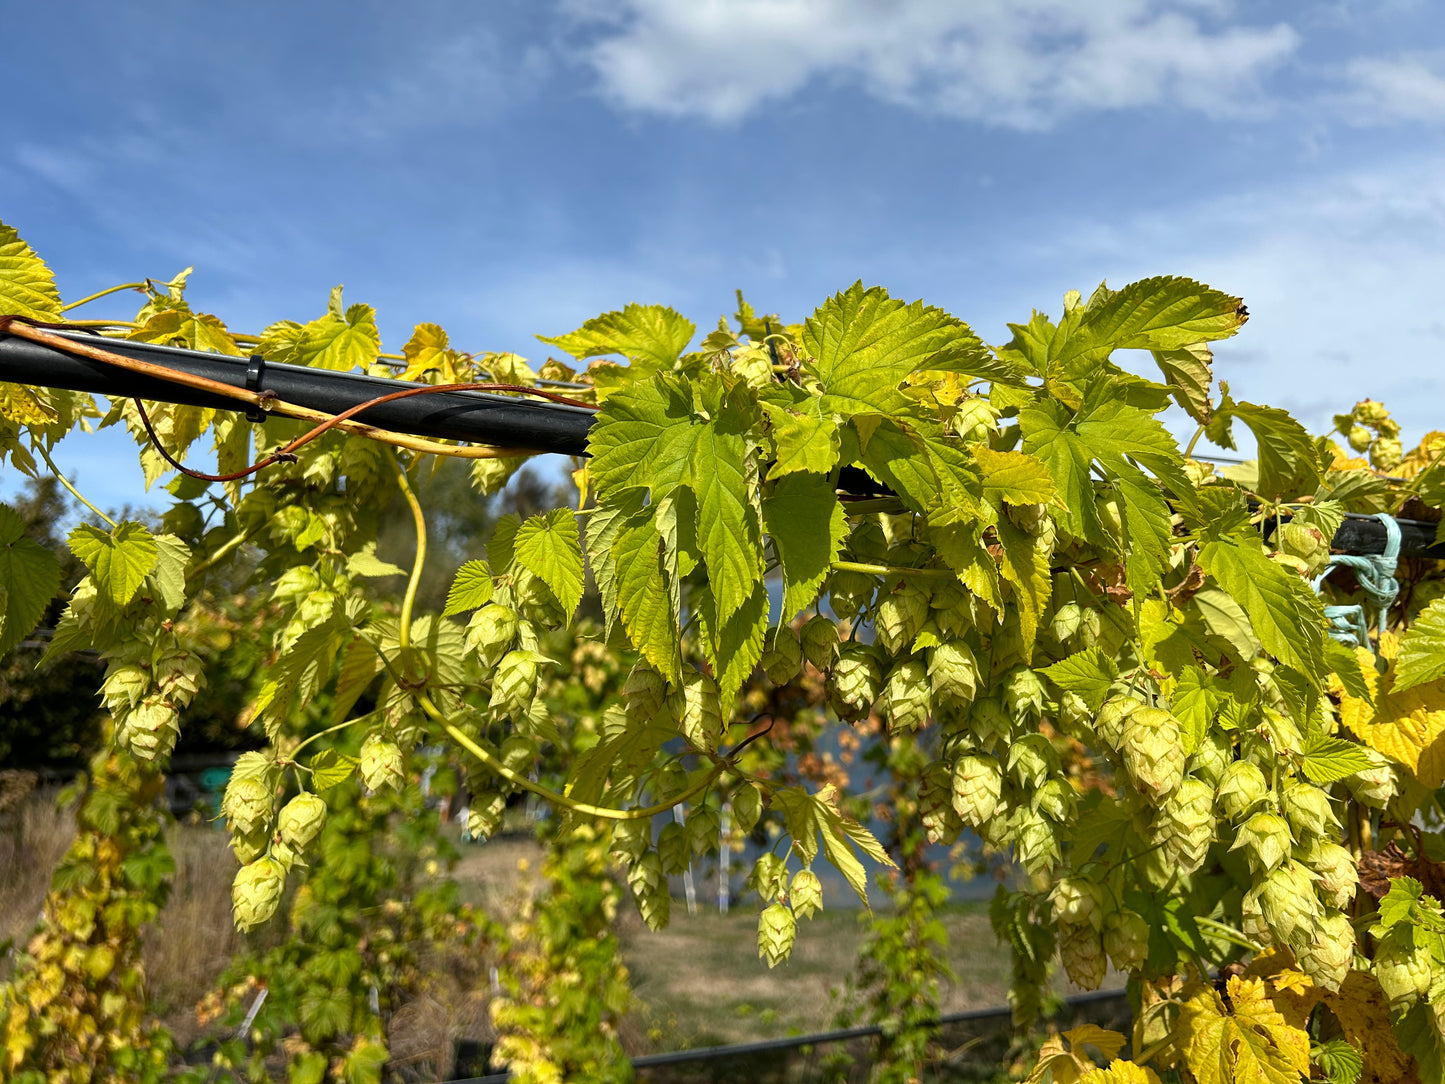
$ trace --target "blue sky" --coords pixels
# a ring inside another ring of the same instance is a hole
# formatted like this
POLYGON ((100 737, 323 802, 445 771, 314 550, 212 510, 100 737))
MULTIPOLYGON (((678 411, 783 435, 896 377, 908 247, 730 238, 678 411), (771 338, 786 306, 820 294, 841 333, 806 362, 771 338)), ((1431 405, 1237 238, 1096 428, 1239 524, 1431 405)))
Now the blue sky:
MULTIPOLYGON (((195 264, 191 300, 241 330, 321 314, 331 285, 376 306, 386 349, 398 350, 417 321, 441 322, 463 347, 546 356, 532 334, 556 334, 629 301, 668 303, 709 326, 742 287, 756 305, 796 320, 856 277, 946 307, 996 343, 1034 307, 1057 311, 1063 291, 1161 273, 1187 274, 1245 297, 1253 317, 1240 336, 1218 348, 1218 368, 1238 397, 1288 406, 1314 429, 1366 394, 1387 401, 1413 438, 1445 419, 1445 5, 1418 2, 1230 3, 1225 0, 475 0, 471 2, 194 4, 160 1, 145 5, 87 2, 16 6, 7 12, 7 154, 0 158, 0 215, 48 259, 66 297, 195 264)), ((139 466, 77 440, 60 458, 102 504, 141 500, 139 466)))

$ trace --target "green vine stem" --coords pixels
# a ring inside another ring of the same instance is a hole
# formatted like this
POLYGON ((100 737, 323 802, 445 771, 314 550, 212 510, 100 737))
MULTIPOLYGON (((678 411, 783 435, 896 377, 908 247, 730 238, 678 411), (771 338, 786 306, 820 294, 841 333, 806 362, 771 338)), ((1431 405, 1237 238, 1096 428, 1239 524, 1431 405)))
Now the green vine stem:
POLYGON ((914 568, 839 560, 832 563, 833 570, 855 572, 876 575, 910 575, 927 578, 940 579, 948 579, 955 578, 955 573, 948 569, 914 568))
POLYGON ((141 282, 125 283, 102 290, 65 305, 61 307, 61 312, 67 312, 108 296, 124 291, 131 290, 144 292, 150 288, 150 280, 141 282))
POLYGON ((390 459, 397 476, 399 487, 412 513, 415 527, 416 549, 412 570, 403 599, 400 617, 399 646, 403 653, 409 652, 410 647, 412 616, 416 597, 427 553, 427 532, 424 511, 407 477, 406 472, 396 455, 392 452, 390 459))
POLYGON ((36 443, 36 448, 55 477, 72 495, 93 513, 113 529, 117 527, 116 521, 107 515, 85 497, 65 476, 54 463, 49 454, 42 444, 36 443))

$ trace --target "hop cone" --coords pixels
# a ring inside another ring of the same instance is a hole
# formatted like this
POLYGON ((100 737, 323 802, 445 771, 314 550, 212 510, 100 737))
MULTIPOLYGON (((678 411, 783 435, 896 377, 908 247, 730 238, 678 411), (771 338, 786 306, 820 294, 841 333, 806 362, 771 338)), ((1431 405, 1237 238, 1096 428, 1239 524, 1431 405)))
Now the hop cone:
POLYGON ((1262 811, 1251 815, 1238 830, 1235 842, 1230 850, 1244 849, 1251 868, 1257 872, 1268 872, 1276 869, 1289 857, 1292 844, 1292 837, 1288 823, 1274 812, 1262 811))
POLYGON ((1025 665, 1014 669, 1004 676, 1001 683, 1004 695, 1004 705, 1012 717, 1019 719, 1029 716, 1037 717, 1041 715, 1046 697, 1046 693, 1042 681, 1036 673, 1025 665))
POLYGON ((667 691, 666 681, 658 670, 644 660, 634 665, 624 683, 623 691, 629 718, 643 721, 652 719, 661 709, 665 700, 667 691))
POLYGON ((1012 731, 1012 720, 1003 705, 1001 696, 996 693, 975 701, 969 714, 969 725, 980 744, 989 747, 998 742, 1007 742, 1012 731))
POLYGON ((139 704, 151 686, 151 677, 149 672, 139 665, 131 663, 112 663, 100 691, 107 710, 119 716, 139 704))
POLYGON ((493 668, 512 647, 515 641, 519 624, 517 614, 509 608, 494 602, 479 608, 473 615, 467 627, 466 645, 477 652, 485 666, 493 668))
POLYGON ((920 659, 910 658, 898 663, 889 674, 885 690, 886 708, 890 732, 917 730, 927 722, 930 709, 930 689, 924 665, 920 659))
POLYGON ((1096 990, 1101 984, 1107 969, 1107 960, 1102 946, 1099 932, 1091 925, 1068 925, 1060 925, 1059 951, 1062 962, 1070 980, 1085 990, 1096 990))
POLYGON ((525 775, 533 769, 539 752, 538 743, 528 736, 514 733, 505 739, 497 755, 504 767, 517 775, 525 775))
POLYGON ((1252 762, 1236 761, 1226 767, 1221 777, 1216 796, 1222 810, 1233 822, 1242 819, 1257 804, 1264 799, 1268 791, 1268 785, 1262 770, 1252 762))
POLYGON ((762 791, 754 784, 749 783, 742 786, 732 797, 732 818, 734 823, 741 832, 746 833, 751 832, 760 818, 762 807, 762 791))
POLYGON ((948 845, 956 840, 963 825, 952 803, 951 774, 946 765, 935 761, 925 771, 920 783, 918 802, 919 816, 930 843, 948 845))
POLYGON ((1189 773, 1205 780, 1214 788, 1218 787, 1232 759, 1232 738, 1220 731, 1210 731, 1204 738, 1196 752, 1187 760, 1187 769, 1189 773))
POLYGON ((1122 745, 1126 721, 1137 711, 1147 706, 1135 697, 1120 696, 1111 698, 1104 703, 1094 721, 1094 729, 1101 739, 1109 745, 1117 749, 1122 745))
POLYGON ((657 844, 657 852, 664 873, 674 875, 682 873, 688 866, 692 856, 692 852, 685 828, 675 821, 664 826, 658 837, 657 844))
POLYGON ((788 873, 785 860, 771 852, 764 852, 755 862, 750 878, 751 883, 763 899, 776 900, 785 895, 788 887, 788 873))
POLYGON ((159 696, 149 696, 124 716, 117 730, 117 737, 137 759, 153 762, 169 756, 179 736, 179 719, 177 709, 159 696))
POLYGON ((995 758, 983 755, 965 755, 956 762, 952 775, 952 806, 964 824, 976 828, 989 821, 994 815, 998 807, 1002 788, 1002 772, 995 758))
POLYGON ((628 880, 642 918, 650 929, 658 930, 666 926, 670 913, 670 896, 660 857, 656 851, 648 851, 628 869, 628 880))
POLYGON ((504 711, 513 716, 525 716, 535 696, 538 682, 538 663, 529 651, 510 651, 502 658, 494 673, 490 706, 504 711))
POLYGON ((776 685, 783 685, 798 675, 801 669, 803 653, 798 638, 791 628, 784 625, 777 628, 762 656, 761 664, 768 679, 776 685))
POLYGON ((1059 859, 1058 826, 1048 818, 1027 806, 1020 806, 1014 810, 1010 823, 1010 834, 1014 840, 1017 859, 1031 875, 1048 871, 1059 859))
POLYGON ((613 822, 610 849, 610 853, 635 861, 643 855, 651 844, 651 821, 644 818, 613 822))
POLYGON ((1347 437, 1350 447, 1357 452, 1365 452, 1369 447, 1373 438, 1369 430, 1363 426, 1357 424, 1349 427, 1347 437))
POLYGON ((1262 915, 1277 939, 1287 943, 1297 938, 1309 937, 1321 915, 1321 907, 1315 893, 1311 874, 1303 865, 1290 861, 1272 871, 1266 878, 1259 892, 1259 901, 1262 915))
POLYGON ((1148 923, 1142 916, 1131 910, 1112 911, 1105 917, 1103 928, 1103 943, 1105 950, 1117 969, 1127 973, 1136 971, 1143 966, 1147 955, 1150 932, 1148 923))
POLYGON ((821 614, 816 614, 803 625, 800 638, 803 655, 812 666, 821 671, 826 670, 831 664, 839 643, 837 626, 833 620, 821 614))
POLYGON ((758 931, 758 948, 760 958, 766 960, 770 969, 789 958, 796 936, 796 919, 792 910, 782 903, 774 903, 765 909, 760 916, 758 931))
POLYGON ((280 902, 285 882, 285 871, 280 862, 268 857, 261 857, 240 868, 235 877, 232 888, 233 914, 237 929, 244 932, 268 920, 275 912, 280 902))
POLYGON ((468 807, 466 830, 469 837, 477 841, 487 841, 501 828, 506 804, 506 796, 500 793, 482 794, 474 793, 468 807))
POLYGON ((1418 1000, 1428 995, 1433 977, 1433 962, 1429 950, 1415 944, 1412 929, 1404 924, 1392 928, 1382 937, 1376 950, 1373 964, 1375 975, 1393 1010, 1397 1012, 1407 1009, 1418 1000))
POLYGON ((792 909, 796 917, 809 918, 824 907, 821 880, 809 869, 802 869, 794 876, 789 895, 792 909))
POLYGON ((1180 785, 1184 770, 1181 725, 1173 715, 1162 709, 1143 706, 1129 714, 1124 723, 1120 749, 1126 770, 1137 787, 1145 796, 1157 801, 1172 793, 1180 785))
POLYGON ((688 816, 686 822, 686 830, 691 850, 696 855, 705 854, 719 844, 720 822, 717 810, 710 806, 698 806, 688 816))
POLYGON ((1374 766, 1346 778, 1344 782, 1357 802, 1370 808, 1383 809, 1397 794, 1397 784, 1394 770, 1386 758, 1370 750, 1367 754, 1376 762, 1374 766))
POLYGON ((1031 800, 1032 807, 1061 824, 1071 821, 1075 813, 1078 802, 1078 794, 1068 782, 1061 778, 1052 778, 1045 781, 1034 793, 1031 800))
POLYGON ((1398 468, 1403 460, 1403 447, 1401 441, 1396 437, 1382 435, 1376 439, 1370 447, 1369 456, 1372 466, 1379 471, 1389 472, 1398 468))
POLYGON ((1188 776, 1165 802, 1160 811, 1156 829, 1163 842, 1162 853, 1183 874, 1193 873, 1202 866, 1214 837, 1213 788, 1201 779, 1188 776))
POLYGON ((1351 969, 1355 939, 1353 925, 1347 915, 1334 911, 1323 918, 1295 949, 1298 963, 1314 984, 1336 993, 1351 969))
POLYGON ((515 573, 513 588, 521 614, 534 624, 546 629, 556 629, 568 621, 568 613, 545 582, 527 569, 518 569, 515 573))
POLYGON ((1009 770, 1027 787, 1036 788, 1042 785, 1059 767, 1058 757, 1047 737, 1039 733, 1031 733, 1019 739, 1010 746, 1007 764, 1009 770))
POLYGON ((1285 816, 1297 837, 1302 838, 1308 835, 1325 836, 1339 829, 1340 824, 1331 807, 1328 794, 1320 788, 1301 781, 1295 781, 1284 789, 1282 804, 1285 816))
POLYGON ((691 671, 684 676, 679 727, 684 737, 697 749, 708 752, 716 751, 723 727, 716 684, 713 678, 699 671, 691 671))
POLYGON ((879 694, 882 681, 881 671, 875 656, 865 645, 849 642, 841 645, 828 682, 830 703, 839 719, 854 720, 867 716, 879 694))
POLYGON ((848 571, 835 571, 829 579, 828 594, 830 607, 837 616, 845 620, 853 618, 868 601, 874 590, 876 582, 873 576, 863 573, 848 571))
POLYGON ((221 811, 226 817, 233 832, 240 835, 269 834, 274 798, 273 785, 264 774, 244 775, 233 772, 222 798, 221 811))
POLYGON ((908 650, 921 629, 927 617, 929 609, 928 597, 922 589, 911 583, 905 581, 879 602, 876 613, 875 625, 878 641, 889 654, 898 654, 908 650))
POLYGON ((1104 893, 1100 885, 1086 878, 1070 876, 1057 881, 1049 896, 1054 918, 1062 926, 1088 926, 1097 932, 1102 929, 1104 914, 1104 893))
POLYGON ((934 698, 938 701, 959 704, 969 704, 977 694, 978 667, 973 655, 965 643, 960 640, 949 640, 934 648, 930 653, 928 670, 934 698))
POLYGON ((1318 528, 1292 520, 1281 529, 1279 539, 1280 550, 1300 560, 1305 564, 1307 577, 1314 578, 1330 563, 1330 542, 1318 528))
POLYGON ((254 861, 265 854, 271 841, 271 834, 266 828, 248 833, 233 831, 230 840, 230 845, 238 862, 244 865, 254 861))
POLYGON ((282 809, 277 819, 277 832, 283 842, 298 852, 303 851, 316 839, 325 823, 327 812, 326 803, 317 795, 310 793, 301 793, 292 798, 282 809))
POLYGON ((371 734, 363 741, 359 755, 359 772, 364 785, 373 793, 388 788, 400 790, 405 782, 402 752, 396 744, 376 734, 371 734))
POLYGON ((1334 907, 1344 909, 1354 897, 1358 883, 1358 875, 1354 857, 1348 849, 1333 842, 1315 840, 1302 851, 1301 859, 1319 878, 1320 887, 1329 903, 1334 907))

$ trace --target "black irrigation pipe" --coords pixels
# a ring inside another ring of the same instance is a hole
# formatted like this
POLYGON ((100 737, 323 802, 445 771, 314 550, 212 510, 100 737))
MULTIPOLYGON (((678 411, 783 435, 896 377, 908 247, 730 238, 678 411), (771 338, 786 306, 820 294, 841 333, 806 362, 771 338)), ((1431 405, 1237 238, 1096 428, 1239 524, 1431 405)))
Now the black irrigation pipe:
MULTIPOLYGON (((429 394, 378 404, 357 417, 368 424, 397 433, 578 456, 587 454, 587 436, 595 414, 584 408, 555 403, 531 402, 499 394, 466 391, 429 394)), ((274 393, 281 401, 335 415, 406 386, 397 380, 265 361, 259 357, 240 359, 207 352, 100 337, 84 332, 62 331, 55 334, 103 347, 109 351, 245 390, 274 393)), ((234 399, 126 371, 21 337, 0 333, 0 381, 244 412, 251 410, 234 399)), ((1353 554, 1378 554, 1384 551, 1386 530, 1375 517, 1351 514, 1333 537, 1332 549, 1353 554)), ((1445 546, 1434 545, 1435 523, 1401 519, 1401 555, 1445 558, 1445 546)), ((890 491, 857 468, 844 468, 839 487, 856 495, 887 495, 890 491)))
MULTIPOLYGON (((699 1048, 639 1056, 630 1060, 632 1066, 637 1069, 701 1061, 747 1057, 759 1054, 841 1042, 881 1035, 884 1029, 876 1024, 847 1029, 738 1044, 699 1048)), ((1012 1011, 1007 1006, 963 1011, 939 1016, 930 1026, 935 1029, 958 1024, 1011 1019, 1012 1011)), ((1122 1000, 1128 997, 1125 990, 1109 990, 1076 995, 1065 999, 1065 1004, 1075 1008, 1082 1008, 1095 1003, 1122 1000)), ((449 1081, 445 1084, 505 1084, 512 1078, 508 1072, 449 1081)))

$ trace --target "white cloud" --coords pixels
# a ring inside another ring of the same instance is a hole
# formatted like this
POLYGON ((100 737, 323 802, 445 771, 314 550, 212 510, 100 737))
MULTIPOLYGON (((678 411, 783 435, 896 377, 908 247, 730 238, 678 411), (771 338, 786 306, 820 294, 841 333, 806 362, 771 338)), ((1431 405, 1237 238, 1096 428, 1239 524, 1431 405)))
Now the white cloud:
POLYGON ((1345 118, 1360 124, 1384 124, 1415 121, 1431 123, 1445 123, 1445 58, 1418 56, 1364 57, 1353 59, 1347 66, 1346 76, 1352 86, 1343 103, 1345 118))
POLYGON ((1300 38, 1287 24, 1264 27, 1230 24, 1227 3, 1208 0, 995 0, 777 0, 625 0, 620 11, 589 0, 572 0, 567 9, 593 36, 582 49, 606 97, 623 108, 675 116, 700 116, 717 123, 733 123, 768 103, 785 99, 819 79, 859 85, 875 98, 909 108, 1006 127, 1036 129, 1080 112, 1169 104, 1220 116, 1264 108, 1259 82, 1293 53, 1300 38))

